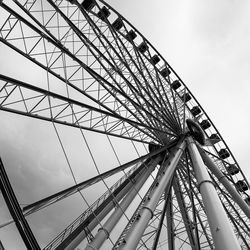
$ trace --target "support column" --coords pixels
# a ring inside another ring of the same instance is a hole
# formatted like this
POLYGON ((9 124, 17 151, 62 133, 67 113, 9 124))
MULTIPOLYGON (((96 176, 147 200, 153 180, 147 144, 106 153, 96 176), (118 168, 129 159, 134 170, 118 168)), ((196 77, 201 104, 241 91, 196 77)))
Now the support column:
POLYGON ((228 218, 219 198, 214 186, 206 169, 206 167, 200 155, 197 147, 192 137, 187 137, 188 148, 192 161, 197 181, 198 181, 198 187, 202 197, 211 231, 216 249, 221 250, 239 250, 241 249, 228 218))
POLYGON ((104 224, 103 227, 98 230, 98 232, 91 243, 84 249, 87 250, 98 250, 109 236, 110 233, 116 225, 120 219, 123 214, 123 211, 125 211, 131 203, 140 189, 148 178, 158 162, 159 162, 160 157, 159 157, 154 160, 146 171, 141 175, 139 180, 132 186, 130 190, 123 200, 122 200, 120 204, 118 205, 117 206, 112 214, 104 224))
POLYGON ((168 249, 171 250, 175 250, 175 242, 174 229, 173 212, 172 195, 172 190, 170 190, 168 197, 167 209, 166 214, 167 227, 168 239, 168 249))
POLYGON ((179 143, 170 155, 168 160, 164 163, 165 165, 165 170, 162 175, 159 181, 157 186, 150 192, 149 198, 142 210, 140 214, 139 220, 132 226, 125 239, 126 241, 125 245, 120 247, 124 250, 135 250, 149 222, 153 217, 155 209, 162 195, 171 179, 174 172, 186 145, 185 141, 181 141, 183 142, 179 143))
POLYGON ((236 202, 246 215, 250 220, 250 208, 247 204, 242 198, 236 190, 234 186, 230 183, 226 177, 218 168, 211 159, 203 150, 199 148, 200 153, 204 161, 207 166, 211 171, 218 179, 221 182, 232 197, 235 202, 236 202))

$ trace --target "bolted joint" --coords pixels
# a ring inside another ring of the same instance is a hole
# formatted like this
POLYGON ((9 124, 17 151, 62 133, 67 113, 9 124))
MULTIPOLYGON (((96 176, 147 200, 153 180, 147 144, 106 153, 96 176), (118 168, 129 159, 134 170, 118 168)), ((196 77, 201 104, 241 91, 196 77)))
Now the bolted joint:
POLYGON ((151 208, 145 206, 141 208, 145 209, 149 211, 151 215, 151 220, 154 216, 154 214, 151 208))
POLYGON ((98 233, 99 231, 103 231, 106 235, 107 240, 108 239, 110 235, 109 231, 105 228, 102 227, 98 229, 98 233))

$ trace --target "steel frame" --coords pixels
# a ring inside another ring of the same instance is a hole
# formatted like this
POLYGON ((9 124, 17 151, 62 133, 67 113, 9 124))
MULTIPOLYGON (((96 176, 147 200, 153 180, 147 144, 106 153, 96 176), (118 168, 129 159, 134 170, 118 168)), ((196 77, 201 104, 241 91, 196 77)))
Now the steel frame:
MULTIPOLYGON (((157 150, 130 162, 24 207, 22 212, 14 195, 1 161, 1 187, 8 203, 12 203, 9 210, 15 210, 12 215, 28 249, 40 249, 24 217, 106 178, 140 162, 141 166, 130 171, 130 177, 120 179, 117 184, 113 186, 86 211, 69 226, 51 243, 44 249, 67 249, 77 245, 83 238, 88 238, 89 243, 94 242, 92 231, 105 216, 115 207, 120 214, 127 207, 121 203, 133 198, 136 193, 131 192, 136 185, 133 181, 139 180, 140 175, 146 177, 153 170, 156 163, 169 146, 157 149, 164 145, 175 145, 178 138, 186 132, 185 119, 192 116, 190 110, 193 105, 180 98, 182 94, 189 93, 197 104, 199 104, 178 76, 163 58, 164 64, 158 67, 150 61, 154 53, 158 53, 140 33, 136 31, 151 48, 145 53, 138 52, 138 42, 125 38, 132 26, 126 20, 122 19, 124 25, 121 31, 115 30, 108 19, 100 20, 97 14, 105 5, 120 17, 118 13, 103 1, 95 2, 94 10, 86 11, 78 1, 58 1, 46 0, 49 7, 44 5, 45 0, 31 0, 25 2, 14 0, 14 5, 18 7, 19 12, 1 0, 0 5, 10 15, 0 29, 0 41, 44 70, 48 78, 47 90, 0 74, 0 110, 6 111, 51 122, 88 130, 138 142, 155 145, 157 150), (53 80, 59 81, 66 90, 63 96, 51 90, 53 80), (171 88, 171 83, 177 78, 184 85, 178 91, 171 88), (170 69, 174 77, 163 77, 160 72, 163 67, 170 69), (37 2, 41 3, 41 9, 35 9, 37 2), (53 29, 53 21, 58 31, 53 29), (79 227, 74 226, 81 220, 79 227), (24 95, 28 89, 30 95, 24 95), (14 96, 15 101, 8 102, 14 96), (79 19, 74 19, 77 13, 79 19), (80 16, 84 22, 79 22, 80 16), (46 116, 43 111, 49 111, 46 116), (151 157, 155 163, 150 162, 151 157), (79 95, 83 98, 78 100, 79 95), (21 29, 17 30, 19 24, 21 29), (147 165, 146 170, 142 168, 147 165)), ((225 174, 224 170, 233 161, 238 166, 232 154, 230 161, 224 160, 215 155, 220 147, 213 145, 212 153, 205 150, 199 151, 209 170, 204 180, 199 180, 199 171, 206 173, 204 165, 196 149, 189 145, 189 149, 176 164, 174 173, 170 174, 168 181, 172 185, 164 183, 164 188, 159 192, 153 206, 145 208, 150 202, 151 195, 159 184, 166 162, 159 168, 156 178, 113 248, 133 249, 138 242, 138 249, 161 246, 160 239, 165 232, 168 237, 168 248, 174 250, 185 245, 193 249, 213 249, 215 245, 222 249, 236 249, 234 235, 231 230, 229 239, 233 241, 227 247, 224 239, 215 235, 212 225, 216 214, 206 215, 211 208, 207 201, 212 197, 200 190, 205 189, 213 190, 217 208, 224 219, 219 223, 232 227, 237 233, 242 249, 248 249, 250 244, 250 235, 249 208, 243 199, 249 197, 247 193, 239 194, 234 189, 236 178, 225 174), (149 228, 139 235, 129 232, 138 232, 135 223, 149 228), (195 164, 194 155, 199 157, 199 165, 195 164), (227 223, 226 214, 232 223, 227 223), (211 184, 215 184, 216 194, 211 184), (141 220, 142 214, 146 219, 141 220), (211 224, 209 229, 208 218, 211 224)), ((249 184, 240 168, 240 174, 249 188, 249 184)), ((212 123, 214 129, 206 133, 207 138, 213 131, 218 132, 212 123)), ((203 117, 207 117, 202 107, 203 117)), ((223 146, 228 147, 222 138, 223 146)))

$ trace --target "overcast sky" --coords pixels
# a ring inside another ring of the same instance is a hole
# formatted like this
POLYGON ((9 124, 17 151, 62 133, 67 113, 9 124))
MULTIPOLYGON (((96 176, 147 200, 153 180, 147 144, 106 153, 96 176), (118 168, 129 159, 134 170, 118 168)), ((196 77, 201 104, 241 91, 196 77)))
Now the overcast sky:
MULTIPOLYGON (((248 144, 250 140, 250 83, 250 2, 246 0, 237 1, 233 0, 211 0, 207 1, 195 0, 158 0, 154 1, 144 0, 136 0, 119 1, 109 0, 108 2, 135 26, 155 47, 176 71, 201 104, 220 132, 236 158, 245 174, 250 181, 250 171, 248 157, 250 152, 248 144)), ((73 184, 71 176, 55 135, 53 128, 44 122, 30 121, 31 119, 20 119, 11 114, 0 112, 1 127, 0 132, 0 153, 5 163, 9 165, 8 173, 13 184, 18 191, 18 197, 22 197, 22 201, 27 202, 43 197, 50 192, 56 191, 73 184)), ((38 223, 35 229, 36 233, 44 235, 41 241, 45 244, 45 236, 50 235, 52 230, 60 229, 60 225, 66 225, 80 213, 81 200, 73 197, 71 201, 76 205, 72 208, 68 203, 64 206, 70 208, 56 215, 56 208, 52 208, 49 213, 44 212, 40 213, 38 223), (66 222, 61 222, 61 217, 65 217, 66 222)), ((79 181, 88 174, 80 170, 79 166, 86 163, 86 159, 76 159, 73 144, 81 140, 78 131, 68 134, 67 129, 59 128, 65 134, 63 139, 72 161, 79 181)), ((18 240, 13 225, 0 230, 0 237, 7 249, 25 249, 18 240)), ((14 63, 17 57, 6 62, 6 58, 2 58, 0 64, 0 72, 13 72, 13 67, 17 67, 14 63)), ((0 222, 4 224, 9 218, 1 196, 0 205, 0 222)), ((98 142, 99 138, 92 137, 91 147, 98 142)), ((1 42, 0 51, 7 51, 1 42)), ((131 148, 132 158, 136 156, 135 151, 131 148)), ((102 160, 107 160, 104 153, 99 165, 102 160)), ((33 218, 34 226, 37 219, 33 218)), ((105 143, 109 143, 104 137, 105 143)), ((86 147, 80 150, 86 151, 86 147)), ((17 66, 21 70, 21 65, 17 66)), ((85 136, 90 136, 87 132, 85 136)))

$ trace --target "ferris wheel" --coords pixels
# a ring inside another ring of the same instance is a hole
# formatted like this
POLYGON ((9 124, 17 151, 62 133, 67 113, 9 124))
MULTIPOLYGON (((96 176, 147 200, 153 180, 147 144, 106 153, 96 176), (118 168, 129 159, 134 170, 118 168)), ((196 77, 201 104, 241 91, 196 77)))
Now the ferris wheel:
MULTIPOLYGON (((218 249, 223 250, 250 249, 250 202, 249 183, 225 141, 195 97, 170 65, 140 32, 112 7, 102 0, 22 0, 16 1, 0 1, 1 16, 0 31, 1 46, 15 55, 18 62, 12 62, 13 68, 9 75, 0 73, 0 111, 17 120, 15 125, 22 127, 21 123, 32 125, 31 130, 38 136, 35 145, 22 145, 31 151, 26 153, 26 162, 32 158, 38 174, 33 179, 42 178, 36 185, 22 167, 23 183, 29 187, 29 193, 38 188, 41 192, 30 197, 20 194, 17 186, 8 175, 9 163, 2 157, 0 163, 1 191, 12 218, 10 222, 15 225, 27 249, 122 249, 126 250, 139 249, 218 249), (45 178, 52 178, 57 188, 46 187, 45 178), (36 148, 42 141, 47 142, 36 155, 36 148), (47 125, 54 133, 43 134, 47 125), (45 234, 39 227, 49 227, 45 234), (53 178, 47 173, 54 173, 53 178)), ((19 156, 14 151, 12 157, 19 156)))

